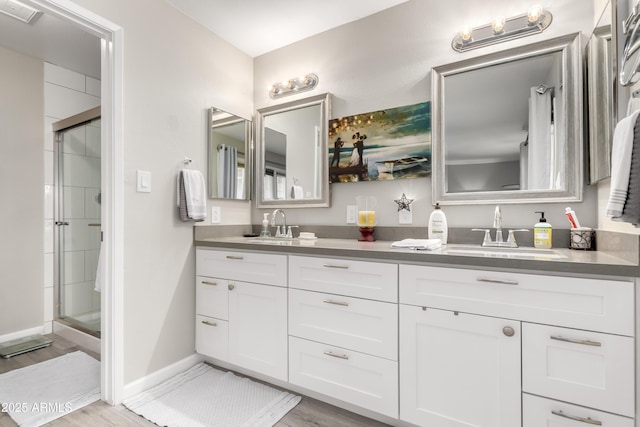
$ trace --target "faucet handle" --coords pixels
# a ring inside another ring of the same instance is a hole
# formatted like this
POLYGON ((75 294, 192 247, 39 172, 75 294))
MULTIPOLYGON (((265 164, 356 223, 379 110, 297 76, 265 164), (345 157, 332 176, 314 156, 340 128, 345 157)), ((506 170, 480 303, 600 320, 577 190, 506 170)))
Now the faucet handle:
POLYGON ((293 238, 292 228, 297 228, 300 226, 294 225, 289 225, 288 228, 286 236, 288 238, 293 238))
POLYGON ((490 230, 491 229, 481 229, 473 228, 475 229, 471 229, 471 231, 480 231, 485 233, 482 245, 484 246, 489 243, 491 243, 490 230))
POLYGON ((515 236, 514 232, 529 232, 529 230, 527 229, 511 229, 513 230, 509 230, 508 236, 507 243, 510 244, 514 245, 514 248, 518 246, 515 236))

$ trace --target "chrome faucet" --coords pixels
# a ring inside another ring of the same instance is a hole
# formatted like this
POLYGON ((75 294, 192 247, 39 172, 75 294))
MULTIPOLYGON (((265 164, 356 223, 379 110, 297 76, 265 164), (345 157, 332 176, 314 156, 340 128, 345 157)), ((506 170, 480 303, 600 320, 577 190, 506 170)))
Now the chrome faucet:
POLYGON ((271 227, 278 227, 276 232, 275 237, 286 237, 287 233, 286 218, 285 212, 281 209, 278 208, 273 211, 271 219, 271 227), (281 214, 282 218, 282 230, 277 223, 277 214, 281 214))
POLYGON ((493 228, 495 228, 495 240, 491 241, 490 229, 472 229, 472 231, 481 231, 485 233, 482 244, 483 247, 494 247, 517 248, 518 246, 515 236, 515 232, 528 232, 528 229, 513 229, 509 230, 507 241, 504 241, 502 226, 502 215, 500 206, 496 206, 494 213, 493 228))

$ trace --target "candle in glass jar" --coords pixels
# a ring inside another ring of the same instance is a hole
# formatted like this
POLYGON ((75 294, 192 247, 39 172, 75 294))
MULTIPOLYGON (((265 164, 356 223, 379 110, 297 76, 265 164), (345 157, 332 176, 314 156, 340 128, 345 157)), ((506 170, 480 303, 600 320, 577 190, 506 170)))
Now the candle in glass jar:
POLYGON ((358 226, 363 227, 372 227, 376 225, 375 218, 375 211, 359 211, 358 220, 358 226))

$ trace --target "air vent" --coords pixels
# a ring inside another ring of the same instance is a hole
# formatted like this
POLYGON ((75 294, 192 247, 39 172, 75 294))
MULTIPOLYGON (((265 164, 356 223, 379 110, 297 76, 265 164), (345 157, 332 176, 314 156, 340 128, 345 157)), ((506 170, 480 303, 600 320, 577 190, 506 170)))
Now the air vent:
POLYGON ((33 8, 15 0, 0 0, 0 12, 14 18, 26 23, 30 23, 40 12, 33 8))

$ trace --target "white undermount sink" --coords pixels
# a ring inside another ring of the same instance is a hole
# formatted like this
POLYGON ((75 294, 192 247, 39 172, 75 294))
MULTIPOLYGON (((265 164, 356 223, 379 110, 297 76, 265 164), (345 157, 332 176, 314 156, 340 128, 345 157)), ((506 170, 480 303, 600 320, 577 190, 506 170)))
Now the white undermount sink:
POLYGON ((503 258, 526 259, 542 259, 546 260, 553 259, 564 259, 568 257, 558 250, 552 249, 522 248, 490 247, 473 246, 451 245, 447 245, 442 252, 446 254, 503 258))

